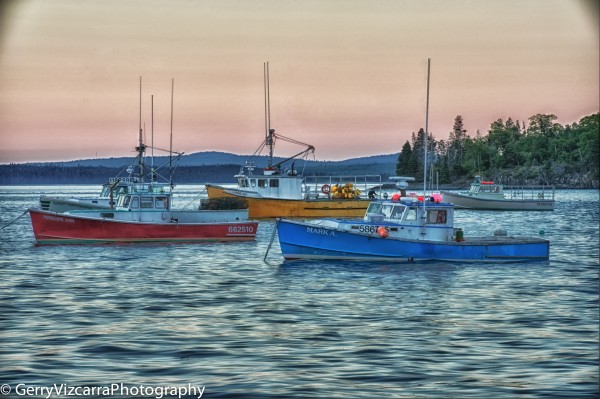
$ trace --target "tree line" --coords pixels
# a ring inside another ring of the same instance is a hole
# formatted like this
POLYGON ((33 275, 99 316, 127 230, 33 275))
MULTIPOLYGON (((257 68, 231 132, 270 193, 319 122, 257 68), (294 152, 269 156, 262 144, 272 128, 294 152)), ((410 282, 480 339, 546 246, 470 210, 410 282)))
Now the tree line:
MULTIPOLYGON (((547 184, 562 187, 585 188, 598 188, 600 155, 600 142, 599 126, 600 112, 581 118, 579 122, 564 126, 556 122, 557 117, 552 114, 536 114, 528 119, 528 124, 516 122, 509 118, 505 121, 499 119, 491 123, 488 133, 484 135, 478 130, 472 138, 464 128, 463 120, 460 115, 456 116, 452 129, 447 140, 436 140, 432 133, 428 133, 427 148, 428 153, 427 170, 427 179, 442 184, 464 184, 476 175, 507 184, 547 184)), ((423 182, 424 164, 424 145, 425 131, 421 128, 415 135, 413 131, 410 141, 405 141, 397 161, 396 174, 406 176, 412 176, 423 182)))

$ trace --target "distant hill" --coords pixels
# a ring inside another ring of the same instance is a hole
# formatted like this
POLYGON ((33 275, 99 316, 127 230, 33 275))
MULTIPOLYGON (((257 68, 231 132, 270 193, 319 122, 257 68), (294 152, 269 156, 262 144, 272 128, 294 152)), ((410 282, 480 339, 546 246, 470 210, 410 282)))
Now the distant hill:
MULTIPOLYGON (((0 185, 31 184, 103 184, 110 177, 122 175, 125 168, 134 162, 134 158, 118 158, 90 159, 65 162, 32 163, 0 165, 0 185)), ((223 152, 210 151, 184 155, 178 163, 172 179, 176 183, 233 183, 235 175, 250 157, 223 152)), ((297 171, 306 175, 337 176, 381 175, 384 181, 395 172, 398 154, 388 154, 349 159, 341 161, 310 161, 294 160, 294 167, 297 171)), ((268 156, 258 156, 253 158, 257 168, 264 168, 267 164, 268 156)), ((155 157, 154 162, 155 167, 168 163, 168 157, 155 157)), ((291 169, 291 161, 284 165, 284 169, 291 169)), ((275 158, 276 163, 285 158, 275 158)))
MULTIPOLYGON (((178 166, 244 165, 251 155, 240 155, 231 153, 214 151, 207 151, 188 154, 184 154, 178 162, 178 166)), ((125 167, 133 161, 134 157, 133 154, 131 158, 123 157, 118 157, 91 159, 86 159, 61 162, 35 163, 36 166, 42 166, 50 164, 62 167, 98 167, 119 168, 125 167)), ((339 161, 307 161, 307 166, 325 165, 351 165, 374 164, 384 164, 391 163, 396 164, 399 153, 394 154, 377 155, 355 158, 339 161)), ((261 155, 253 158, 257 167, 265 167, 267 164, 268 156, 261 155)), ((155 156, 154 161, 154 165, 160 165, 169 161, 169 156, 155 156)), ((286 158, 281 157, 274 157, 274 162, 280 162, 286 158)), ((297 161, 296 162, 301 163, 304 161, 297 161)))

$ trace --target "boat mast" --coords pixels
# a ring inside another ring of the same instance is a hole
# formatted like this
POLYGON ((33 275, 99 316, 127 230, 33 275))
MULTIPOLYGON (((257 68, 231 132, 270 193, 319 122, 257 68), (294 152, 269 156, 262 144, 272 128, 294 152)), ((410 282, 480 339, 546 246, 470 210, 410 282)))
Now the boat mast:
POLYGON ((170 190, 171 192, 173 187, 172 180, 172 155, 173 133, 173 104, 174 82, 174 78, 172 78, 172 85, 171 106, 171 110, 170 131, 170 138, 169 159, 169 178, 170 190))
POLYGON ((140 75, 140 85, 139 108, 139 145, 136 149, 138 152, 139 161, 138 159, 139 169, 139 176, 143 184, 144 178, 144 155, 145 147, 143 143, 142 133, 142 121, 141 123, 142 115, 142 78, 140 75))
POLYGON ((430 65, 432 59, 428 58, 427 63, 427 83, 426 106, 426 122, 425 126, 424 149, 424 182, 423 205, 423 217, 426 217, 425 209, 426 199, 426 193, 427 185, 426 187, 427 173, 427 159, 428 147, 427 149, 428 143, 428 124, 429 102, 429 96, 430 74, 430 65))
POLYGON ((151 165, 150 184, 152 184, 154 180, 154 125, 153 104, 153 95, 151 95, 151 165))
POLYGON ((270 96, 269 73, 269 66, 267 61, 264 65, 264 81, 265 103, 265 128, 266 132, 265 143, 268 146, 269 150, 268 168, 272 167, 274 144, 273 135, 274 131, 270 127, 270 96))

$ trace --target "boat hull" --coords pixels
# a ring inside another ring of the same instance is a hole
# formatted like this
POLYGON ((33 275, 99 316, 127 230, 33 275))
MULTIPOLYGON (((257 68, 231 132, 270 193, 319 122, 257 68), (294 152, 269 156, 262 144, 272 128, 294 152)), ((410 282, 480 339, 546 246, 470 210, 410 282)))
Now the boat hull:
POLYGON ((385 238, 376 235, 345 231, 303 222, 282 219, 278 221, 277 228, 282 254, 285 259, 320 259, 396 261, 434 260, 449 261, 485 261, 492 262, 545 260, 549 258, 549 241, 544 239, 521 237, 488 237, 468 238, 461 242, 451 241, 444 242, 385 238))
POLYGON ((484 210, 502 210, 525 211, 553 211, 555 200, 541 199, 507 199, 501 200, 495 199, 481 198, 455 193, 444 191, 441 192, 445 202, 453 203, 457 209, 458 208, 484 210))
POLYGON ((75 244, 98 243, 151 242, 201 242, 224 241, 243 241, 254 240, 258 229, 258 222, 252 221, 229 222, 185 223, 167 222, 163 223, 122 221, 103 218, 96 218, 29 209, 34 234, 37 244, 75 244))
POLYGON ((258 218, 292 217, 305 218, 338 217, 362 217, 371 201, 367 199, 350 199, 346 200, 324 199, 294 200, 244 196, 226 192, 225 188, 219 186, 207 185, 208 198, 229 197, 244 198, 248 204, 249 218, 258 218))

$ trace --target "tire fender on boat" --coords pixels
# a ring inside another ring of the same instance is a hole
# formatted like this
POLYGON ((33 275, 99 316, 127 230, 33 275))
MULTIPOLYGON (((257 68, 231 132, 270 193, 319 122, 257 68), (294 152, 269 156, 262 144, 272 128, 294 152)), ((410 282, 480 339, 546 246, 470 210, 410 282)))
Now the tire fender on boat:
POLYGON ((327 194, 329 194, 331 190, 331 189, 330 185, 326 184, 324 184, 321 188, 322 193, 327 194))

